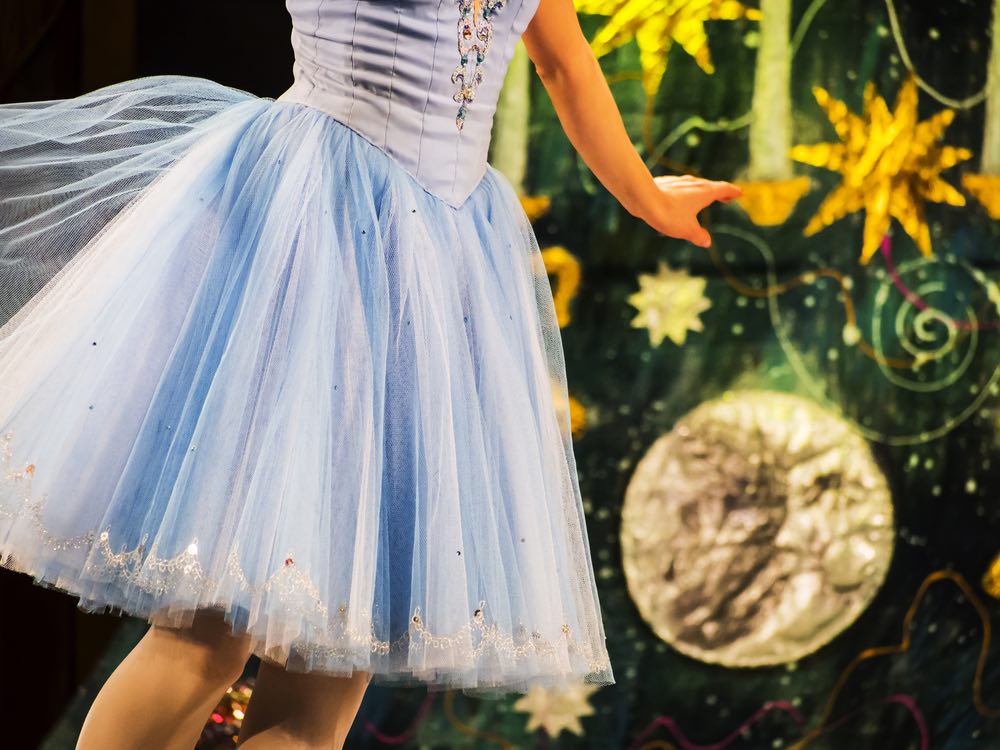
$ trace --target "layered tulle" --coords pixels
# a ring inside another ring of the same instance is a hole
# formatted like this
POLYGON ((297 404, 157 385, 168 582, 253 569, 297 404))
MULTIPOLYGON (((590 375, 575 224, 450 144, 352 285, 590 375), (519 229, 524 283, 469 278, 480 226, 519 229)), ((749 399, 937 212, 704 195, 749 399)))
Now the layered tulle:
POLYGON ((344 124, 310 107, 259 98, 200 79, 169 77, 132 81, 72 100, 0 107, 0 294, 8 320, 0 329, 0 563, 74 595, 85 610, 117 609, 164 625, 188 625, 199 607, 221 609, 234 630, 250 633, 255 654, 296 671, 373 672, 375 681, 418 682, 492 691, 571 681, 612 682, 570 437, 564 362, 549 283, 532 229, 509 183, 492 166, 466 201, 455 209, 421 188, 399 164, 344 124))

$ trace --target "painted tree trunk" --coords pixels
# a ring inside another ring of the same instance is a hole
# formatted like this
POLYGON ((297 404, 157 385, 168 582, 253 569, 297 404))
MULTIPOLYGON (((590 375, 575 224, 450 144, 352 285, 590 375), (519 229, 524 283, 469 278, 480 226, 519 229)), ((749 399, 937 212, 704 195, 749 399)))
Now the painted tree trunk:
POLYGON ((507 71, 498 101, 494 122, 490 150, 490 163, 507 177, 519 195, 523 194, 527 162, 531 72, 530 61, 523 43, 519 40, 507 71))
POLYGON ((1000 175, 1000 0, 994 0, 992 28, 992 46, 988 64, 986 108, 981 169, 982 174, 1000 175))
POLYGON ((791 0, 761 0, 762 18, 759 25, 760 41, 757 58, 752 105, 752 119, 749 136, 750 160, 747 177, 751 180, 786 180, 793 176, 791 160, 788 153, 791 146, 790 53, 790 30, 791 0))

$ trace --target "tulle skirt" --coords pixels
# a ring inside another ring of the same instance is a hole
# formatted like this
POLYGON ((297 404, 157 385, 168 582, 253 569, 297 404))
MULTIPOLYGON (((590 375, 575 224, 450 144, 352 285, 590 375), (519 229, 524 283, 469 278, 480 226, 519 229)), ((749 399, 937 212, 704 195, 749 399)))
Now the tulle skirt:
POLYGON ((249 633, 255 654, 290 669, 340 675, 370 671, 374 681, 449 686, 491 693, 572 682, 612 683, 571 441, 564 362, 549 282, 531 226, 509 182, 492 166, 458 209, 427 192, 391 157, 341 122, 305 105, 260 98, 206 80, 173 76, 137 79, 74 99, 0 106, 0 322, 0 564, 77 597, 84 611, 118 610, 164 626, 188 626, 199 609, 221 609, 234 632, 249 633))

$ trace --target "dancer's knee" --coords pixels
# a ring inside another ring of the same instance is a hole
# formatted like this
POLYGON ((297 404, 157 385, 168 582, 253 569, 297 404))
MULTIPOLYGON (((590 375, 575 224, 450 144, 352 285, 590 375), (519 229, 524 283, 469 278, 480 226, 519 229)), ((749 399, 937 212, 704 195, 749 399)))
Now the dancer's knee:
POLYGON ((319 675, 290 672, 264 659, 258 672, 256 685, 247 710, 240 741, 257 748, 253 735, 260 735, 267 747, 297 748, 320 748, 341 747, 354 720, 371 675, 359 672, 350 678, 336 678, 319 675))
POLYGON ((240 676, 250 655, 250 637, 244 633, 234 634, 219 612, 198 612, 194 621, 189 628, 173 628, 154 625, 150 635, 163 658, 176 659, 178 668, 186 669, 205 682, 221 686, 227 686, 235 682, 240 676))

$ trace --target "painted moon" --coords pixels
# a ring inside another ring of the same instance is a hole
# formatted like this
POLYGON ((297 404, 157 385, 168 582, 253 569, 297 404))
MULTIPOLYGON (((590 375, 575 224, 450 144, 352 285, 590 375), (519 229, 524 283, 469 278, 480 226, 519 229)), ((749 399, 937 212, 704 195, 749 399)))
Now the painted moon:
POLYGON ((657 439, 638 463, 626 491, 622 514, 621 540, 627 587, 642 616, 660 637, 687 656, 732 667, 766 666, 796 660, 823 646, 853 622, 874 597, 883 582, 892 557, 894 535, 892 502, 888 484, 863 437, 849 422, 800 397, 779 392, 734 390, 687 413, 670 432, 657 439))

